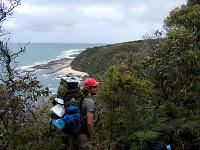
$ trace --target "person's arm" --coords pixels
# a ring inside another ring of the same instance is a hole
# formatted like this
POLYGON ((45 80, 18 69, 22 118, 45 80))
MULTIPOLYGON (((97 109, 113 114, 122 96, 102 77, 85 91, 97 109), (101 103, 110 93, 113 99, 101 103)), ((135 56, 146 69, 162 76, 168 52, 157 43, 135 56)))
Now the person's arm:
POLYGON ((97 139, 96 138, 96 135, 94 127, 94 116, 93 112, 87 112, 87 128, 88 126, 89 137, 93 140, 97 139))

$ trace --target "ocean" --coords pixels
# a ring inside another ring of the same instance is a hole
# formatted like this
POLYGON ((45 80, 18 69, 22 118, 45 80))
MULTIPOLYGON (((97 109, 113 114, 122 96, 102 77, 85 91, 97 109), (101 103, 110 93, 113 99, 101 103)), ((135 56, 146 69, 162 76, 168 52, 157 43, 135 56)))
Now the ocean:
MULTIPOLYGON (((15 63, 17 69, 20 70, 29 70, 34 66, 42 64, 45 64, 52 61, 57 60, 64 58, 73 58, 78 54, 87 48, 91 48, 95 46, 99 46, 104 44, 76 44, 56 43, 31 43, 26 46, 26 52, 21 54, 16 58, 15 63)), ((40 69, 35 71, 31 73, 34 73, 37 77, 37 79, 42 83, 43 87, 47 87, 54 93, 55 93, 59 84, 58 74, 56 73, 51 74, 47 74, 45 70, 40 69)), ((24 46, 26 44, 21 44, 11 43, 10 45, 9 43, 9 48, 14 52, 19 50, 20 46, 24 46)))

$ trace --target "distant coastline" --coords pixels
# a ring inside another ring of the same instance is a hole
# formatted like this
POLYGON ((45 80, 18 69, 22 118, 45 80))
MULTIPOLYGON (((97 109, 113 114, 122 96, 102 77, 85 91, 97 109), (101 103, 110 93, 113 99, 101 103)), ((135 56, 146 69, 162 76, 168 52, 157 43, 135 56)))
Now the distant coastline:
MULTIPOLYGON (((26 48, 26 52, 21 54, 20 57, 19 57, 15 60, 17 68, 16 68, 18 72, 24 74, 29 73, 34 74, 37 79, 43 87, 47 87, 54 93, 55 93, 59 85, 60 79, 60 77, 63 77, 67 75, 71 75, 76 76, 81 78, 88 75, 87 73, 76 71, 77 69, 73 70, 71 66, 71 65, 73 61, 77 56, 88 48, 92 48, 101 44, 52 44, 40 43, 38 44, 34 43, 30 43, 26 48)), ((19 47, 17 44, 11 44, 10 47, 13 51, 18 51, 19 47)))
POLYGON ((40 70, 46 70, 46 73, 49 74, 57 73, 59 76, 72 75, 80 77, 87 76, 88 76, 88 74, 84 72, 82 72, 72 69, 70 63, 71 65, 71 63, 77 55, 77 54, 66 58, 56 59, 58 60, 53 60, 43 64, 39 64, 32 67, 30 67, 33 71, 40 70))

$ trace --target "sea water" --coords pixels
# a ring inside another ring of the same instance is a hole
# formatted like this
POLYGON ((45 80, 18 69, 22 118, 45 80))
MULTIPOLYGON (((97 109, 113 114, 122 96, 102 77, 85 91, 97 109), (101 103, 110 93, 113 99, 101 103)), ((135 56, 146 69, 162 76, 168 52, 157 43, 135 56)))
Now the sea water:
MULTIPOLYGON (((50 61, 56 60, 63 58, 71 58, 75 55, 78 54, 87 48, 91 48, 91 47, 103 45, 104 44, 76 44, 56 43, 32 43, 26 44, 28 45, 24 44, 26 43, 20 44, 13 43, 8 45, 12 52, 14 52, 19 51, 21 47, 23 47, 26 45, 26 50, 25 52, 20 54, 15 60, 15 62, 16 68, 24 70, 28 70, 32 67, 36 65, 44 64, 50 61)), ((56 92, 59 82, 58 74, 54 73, 52 74, 48 74, 43 70, 37 70, 32 73, 36 74, 37 78, 41 83, 44 87, 48 87, 53 93, 56 92)))

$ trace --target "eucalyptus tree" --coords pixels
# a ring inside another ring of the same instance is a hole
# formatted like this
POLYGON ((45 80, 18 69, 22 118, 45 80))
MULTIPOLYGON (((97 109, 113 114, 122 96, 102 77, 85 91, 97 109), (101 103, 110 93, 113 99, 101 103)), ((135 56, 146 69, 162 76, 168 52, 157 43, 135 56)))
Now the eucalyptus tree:
POLYGON ((0 71, 1 69, 0 76, 0 140, 0 149, 6 149, 7 147, 10 149, 16 149, 13 147, 8 146, 12 143, 15 147, 17 143, 13 144, 16 134, 26 127, 24 126, 32 124, 37 121, 37 119, 33 110, 33 105, 37 98, 43 95, 49 95, 49 89, 43 89, 39 82, 35 76, 30 74, 24 74, 26 75, 21 74, 17 71, 15 63, 15 59, 20 56, 20 54, 24 53, 26 49, 26 45, 24 46, 20 46, 17 52, 10 49, 8 45, 9 41, 9 35, 10 36, 9 32, 5 31, 3 27, 5 22, 13 15, 14 11, 17 6, 21 5, 21 0, 0 0, 0 39, 1 37, 0 46, 0 71), (8 40, 3 40, 7 38, 8 40))

